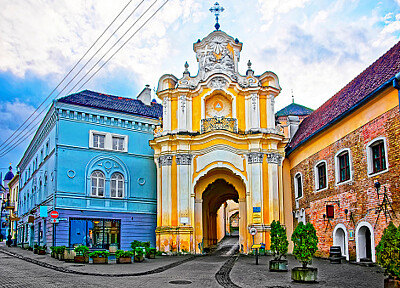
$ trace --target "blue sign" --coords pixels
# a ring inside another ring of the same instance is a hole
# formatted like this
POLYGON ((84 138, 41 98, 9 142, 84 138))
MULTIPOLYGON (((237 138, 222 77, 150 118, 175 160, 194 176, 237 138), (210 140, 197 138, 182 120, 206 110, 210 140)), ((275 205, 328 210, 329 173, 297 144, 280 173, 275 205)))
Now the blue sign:
POLYGON ((40 214, 40 217, 44 217, 44 218, 48 217, 48 211, 47 206, 40 206, 40 212, 39 210, 40 214))
POLYGON ((261 207, 253 207, 253 213, 260 212, 261 212, 261 207))

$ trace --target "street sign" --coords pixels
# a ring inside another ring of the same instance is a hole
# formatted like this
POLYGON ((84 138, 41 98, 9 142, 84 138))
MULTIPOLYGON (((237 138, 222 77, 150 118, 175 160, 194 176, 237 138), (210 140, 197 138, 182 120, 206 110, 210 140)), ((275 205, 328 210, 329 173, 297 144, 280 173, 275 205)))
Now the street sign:
POLYGON ((55 223, 59 223, 59 219, 55 218, 51 218, 53 219, 50 219, 50 223, 57 224, 55 223))
POLYGON ((40 217, 47 218, 48 216, 48 211, 47 206, 40 206, 40 210, 39 211, 40 217))
POLYGON ((50 214, 50 217, 54 219, 58 218, 59 214, 58 212, 54 210, 54 212, 53 210, 50 214))
POLYGON ((251 227, 253 228, 250 228, 249 233, 250 231, 250 234, 254 236, 255 235, 257 234, 257 229, 255 227, 251 227))

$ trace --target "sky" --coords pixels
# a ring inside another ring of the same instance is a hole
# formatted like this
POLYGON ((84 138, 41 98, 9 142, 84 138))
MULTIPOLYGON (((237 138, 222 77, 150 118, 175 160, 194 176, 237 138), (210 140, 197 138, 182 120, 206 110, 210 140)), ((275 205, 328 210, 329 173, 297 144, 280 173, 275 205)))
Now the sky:
MULTIPOLYGON (((215 1, 185 0, 170 0, 149 20, 145 22, 166 0, 112 0, 46 0, 36 1, 16 0, 12 1, 0 0, 0 104, 0 171, 4 175, 10 162, 15 169, 30 141, 29 137, 24 140, 25 131, 20 135, 21 145, 6 153, 12 146, 4 146, 4 142, 48 96, 45 107, 52 99, 86 89, 109 94, 135 98, 147 83, 153 88, 157 87, 159 78, 164 74, 173 74, 180 78, 184 70, 184 62, 188 62, 191 75, 197 75, 198 66, 192 44, 205 37, 214 30, 215 16, 208 11, 215 1), (79 82, 82 78, 95 64, 100 63, 89 73, 94 73, 115 51, 116 53, 92 79, 85 83, 91 74, 79 82), (63 83, 51 94, 56 87, 90 47, 94 43, 93 47, 63 83), (126 8, 99 40, 95 42, 126 5, 126 8), (126 45, 116 52, 127 39, 131 38, 126 45), (148 12, 141 19, 137 18, 149 8, 148 12), (87 67, 82 66, 93 56, 87 67), (113 32, 128 18, 118 31, 113 32), (108 56, 100 59, 109 50, 108 56), (73 78, 82 67, 82 72, 73 78)), ((278 75, 282 91, 276 99, 276 111, 291 103, 293 94, 296 103, 316 109, 342 88, 400 40, 400 0, 263 0, 222 0, 218 2, 226 10, 219 16, 220 29, 243 43, 239 67, 240 74, 245 74, 250 59, 256 76, 270 70, 278 75)), ((31 125, 27 131, 34 131, 31 125)))

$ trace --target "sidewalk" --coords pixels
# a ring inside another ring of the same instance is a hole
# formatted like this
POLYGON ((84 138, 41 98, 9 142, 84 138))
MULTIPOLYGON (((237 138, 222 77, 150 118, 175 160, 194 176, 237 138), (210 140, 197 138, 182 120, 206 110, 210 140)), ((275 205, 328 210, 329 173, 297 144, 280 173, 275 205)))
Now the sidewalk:
POLYGON ((134 276, 158 273, 179 265, 191 260, 194 259, 194 255, 176 256, 156 256, 156 259, 146 259, 142 262, 129 264, 89 264, 69 262, 61 261, 51 257, 50 254, 42 255, 33 254, 33 251, 26 250, 18 247, 7 247, 4 242, 0 242, 0 251, 38 265, 62 272, 84 275, 103 276, 117 277, 120 276, 134 276))

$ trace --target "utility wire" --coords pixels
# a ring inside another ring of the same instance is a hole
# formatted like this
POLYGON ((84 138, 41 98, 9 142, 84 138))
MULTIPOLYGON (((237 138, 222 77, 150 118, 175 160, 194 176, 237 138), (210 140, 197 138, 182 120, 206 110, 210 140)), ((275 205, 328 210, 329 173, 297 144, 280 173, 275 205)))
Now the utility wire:
MULTIPOLYGON (((107 59, 105 63, 102 64, 100 68, 96 70, 94 74, 87 80, 85 81, 79 89, 80 89, 89 81, 109 62, 138 32, 158 13, 166 4, 169 0, 166 0, 142 25, 135 31, 133 35, 130 36, 127 41, 124 42, 122 46, 107 59)), ((156 0, 140 17, 124 34, 107 52, 95 65, 91 70, 84 75, 81 79, 68 93, 70 93, 90 72, 106 55, 127 33, 127 32, 131 30, 134 25, 145 15, 158 0, 156 0)), ((0 155, 0 157, 4 156, 9 152, 14 149, 32 134, 37 130, 32 130, 25 133, 19 141, 14 145, 0 155)), ((65 79, 68 75, 62 80, 62 81, 45 100, 46 101, 50 96, 65 79)), ((126 7, 130 4, 131 0, 124 8, 119 14, 116 18, 121 14, 126 7)), ((105 32, 105 30, 100 37, 95 41, 97 42, 105 32)), ((68 74, 70 74, 73 69, 79 64, 77 63, 74 67, 68 74)), ((110 27, 115 20, 115 18, 112 23, 108 26, 106 30, 110 27)), ((32 124, 34 120, 38 118, 40 114, 30 123, 32 124)), ((93 44, 87 52, 95 45, 93 44)), ((23 131, 16 135, 19 136, 23 131)), ((83 56, 79 61, 83 60, 83 56)), ((34 125, 37 126, 39 122, 34 125)), ((144 2, 142 1, 139 5, 144 2)), ((66 85, 63 90, 67 87, 66 85)), ((23 130, 27 129, 28 126, 23 130)), ((5 149, 3 148, 0 152, 5 149)), ((27 120, 23 123, 27 122, 28 118, 27 120)), ((36 112, 35 111, 31 116, 36 112)), ((121 24, 119 28, 122 26, 121 24)), ((111 38, 110 37, 107 41, 111 38)), ((57 96, 61 93, 60 92, 57 96)), ((43 105, 44 103, 40 104, 43 105)), ((23 125, 19 126, 22 127, 23 125)))
MULTIPOLYGON (((27 127, 26 126, 24 130, 14 137, 13 136, 28 122, 31 118, 45 103, 50 97, 66 79, 79 64, 83 59, 89 52, 97 43, 106 32, 112 25, 120 16, 123 12, 130 4, 133 0, 130 0, 113 20, 96 40, 89 48, 73 67, 52 91, 42 102, 26 120, 0 145, 0 152, 4 150, 6 147, 10 145, 10 143, 6 143, 13 137, 13 138, 11 142, 22 133, 26 129, 30 126, 30 123, 27 127)), ((39 115, 43 114, 43 109, 42 111, 39 115)), ((34 119, 33 119, 31 123, 35 120, 38 116, 34 119)))
MULTIPOLYGON (((155 4, 158 0, 155 0, 145 11, 129 28, 106 52, 91 68, 69 91, 67 95, 71 93, 80 82, 99 64, 104 58, 125 36, 138 22, 155 4)), ((144 25, 143 25, 122 45, 117 51, 118 53, 120 50, 144 25)), ((82 84, 78 90, 77 88, 78 91, 89 81, 85 81, 83 85, 82 84)), ((154 13, 156 13, 163 7, 168 0, 154 13)), ((116 53, 115 53, 109 58, 111 59, 116 53)), ((154 14, 148 19, 150 19, 156 14, 154 14)), ((101 65, 99 71, 103 66, 105 65, 101 65)), ((97 71, 93 74, 94 76, 97 72, 97 71)), ((108 61, 104 62, 107 63, 108 61)), ((145 24, 147 23, 146 21, 145 24)), ((89 80, 91 79, 90 77, 89 80)))
POLYGON ((134 32, 134 34, 129 37, 127 41, 125 41, 121 47, 107 59, 105 63, 102 64, 98 70, 96 70, 94 74, 80 86, 79 90, 95 76, 111 59, 128 43, 153 17, 164 7, 169 0, 166 0, 143 24, 134 32))

